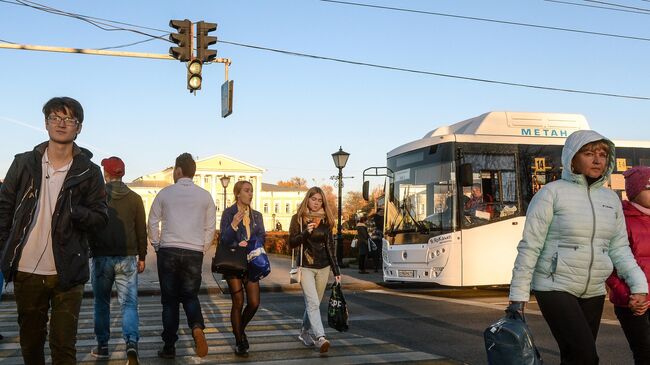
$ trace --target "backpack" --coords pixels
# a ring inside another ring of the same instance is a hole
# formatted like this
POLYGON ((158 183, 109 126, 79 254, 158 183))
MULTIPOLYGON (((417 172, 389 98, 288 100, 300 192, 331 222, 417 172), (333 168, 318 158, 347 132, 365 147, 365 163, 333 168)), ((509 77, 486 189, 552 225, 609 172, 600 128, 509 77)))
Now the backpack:
POLYGON ((506 315, 488 327, 484 332, 484 340, 489 365, 539 365, 543 364, 541 357, 534 343, 532 335, 526 323, 523 314, 522 303, 513 303, 508 306, 505 311, 506 315))

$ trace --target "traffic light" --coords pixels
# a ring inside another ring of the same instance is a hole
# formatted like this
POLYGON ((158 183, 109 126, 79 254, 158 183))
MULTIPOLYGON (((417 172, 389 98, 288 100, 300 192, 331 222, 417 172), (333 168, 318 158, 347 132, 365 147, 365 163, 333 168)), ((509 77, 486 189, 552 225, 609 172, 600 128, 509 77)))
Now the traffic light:
POLYGON ((208 49, 209 46, 215 44, 217 41, 217 37, 208 36, 208 33, 216 30, 218 24, 200 21, 196 24, 197 28, 197 47, 198 59, 204 63, 211 62, 216 58, 217 51, 208 49))
POLYGON ((169 26, 177 30, 177 33, 171 33, 169 37, 170 40, 178 45, 178 47, 169 47, 169 54, 176 59, 182 62, 186 62, 191 60, 193 51, 192 46, 193 37, 192 32, 192 24, 190 20, 186 19, 184 20, 170 20, 169 26))
POLYGON ((202 63, 199 59, 193 58, 188 64, 187 69, 188 67, 187 78, 187 87, 191 93, 201 89, 202 78, 201 74, 202 68, 202 63))

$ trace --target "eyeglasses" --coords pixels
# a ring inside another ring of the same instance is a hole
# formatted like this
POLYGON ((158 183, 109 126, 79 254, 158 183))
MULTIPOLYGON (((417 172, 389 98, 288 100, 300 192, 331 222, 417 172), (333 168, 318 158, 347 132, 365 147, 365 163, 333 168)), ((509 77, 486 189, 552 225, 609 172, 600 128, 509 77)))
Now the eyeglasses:
POLYGON ((58 125, 63 121, 65 126, 68 127, 76 126, 78 124, 78 120, 75 118, 71 117, 67 117, 63 118, 57 115, 51 115, 47 117, 47 122, 51 124, 58 125))

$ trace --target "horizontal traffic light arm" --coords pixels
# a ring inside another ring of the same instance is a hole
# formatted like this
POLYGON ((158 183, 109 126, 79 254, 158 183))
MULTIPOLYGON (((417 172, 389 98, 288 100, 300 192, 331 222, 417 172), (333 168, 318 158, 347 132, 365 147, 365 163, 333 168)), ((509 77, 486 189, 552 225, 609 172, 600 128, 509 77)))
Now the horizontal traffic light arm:
MULTIPOLYGON (((62 47, 35 45, 24 45, 18 44, 0 43, 0 49, 8 49, 32 51, 54 52, 104 56, 140 58, 158 59, 176 61, 176 59, 167 54, 144 53, 138 52, 132 52, 116 51, 92 49, 86 49, 62 47)), ((217 58, 211 62, 231 64, 231 60, 227 58, 217 58)))

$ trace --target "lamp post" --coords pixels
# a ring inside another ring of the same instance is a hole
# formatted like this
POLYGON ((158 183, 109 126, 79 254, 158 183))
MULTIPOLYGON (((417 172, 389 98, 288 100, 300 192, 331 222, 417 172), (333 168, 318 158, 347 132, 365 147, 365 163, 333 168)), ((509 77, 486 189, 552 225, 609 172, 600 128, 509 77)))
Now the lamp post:
POLYGON ((342 191, 343 179, 342 170, 345 166, 349 157, 349 153, 343 151, 341 146, 338 151, 332 154, 335 166, 338 168, 338 213, 337 236, 336 254, 337 258, 337 262, 340 267, 343 267, 343 249, 342 226, 342 191))
POLYGON ((223 187, 224 191, 223 196, 224 194, 223 201, 224 199, 223 205, 224 203, 224 212, 227 208, 226 195, 226 189, 229 184, 231 178, 225 175, 224 176, 220 178, 221 183, 223 187))

